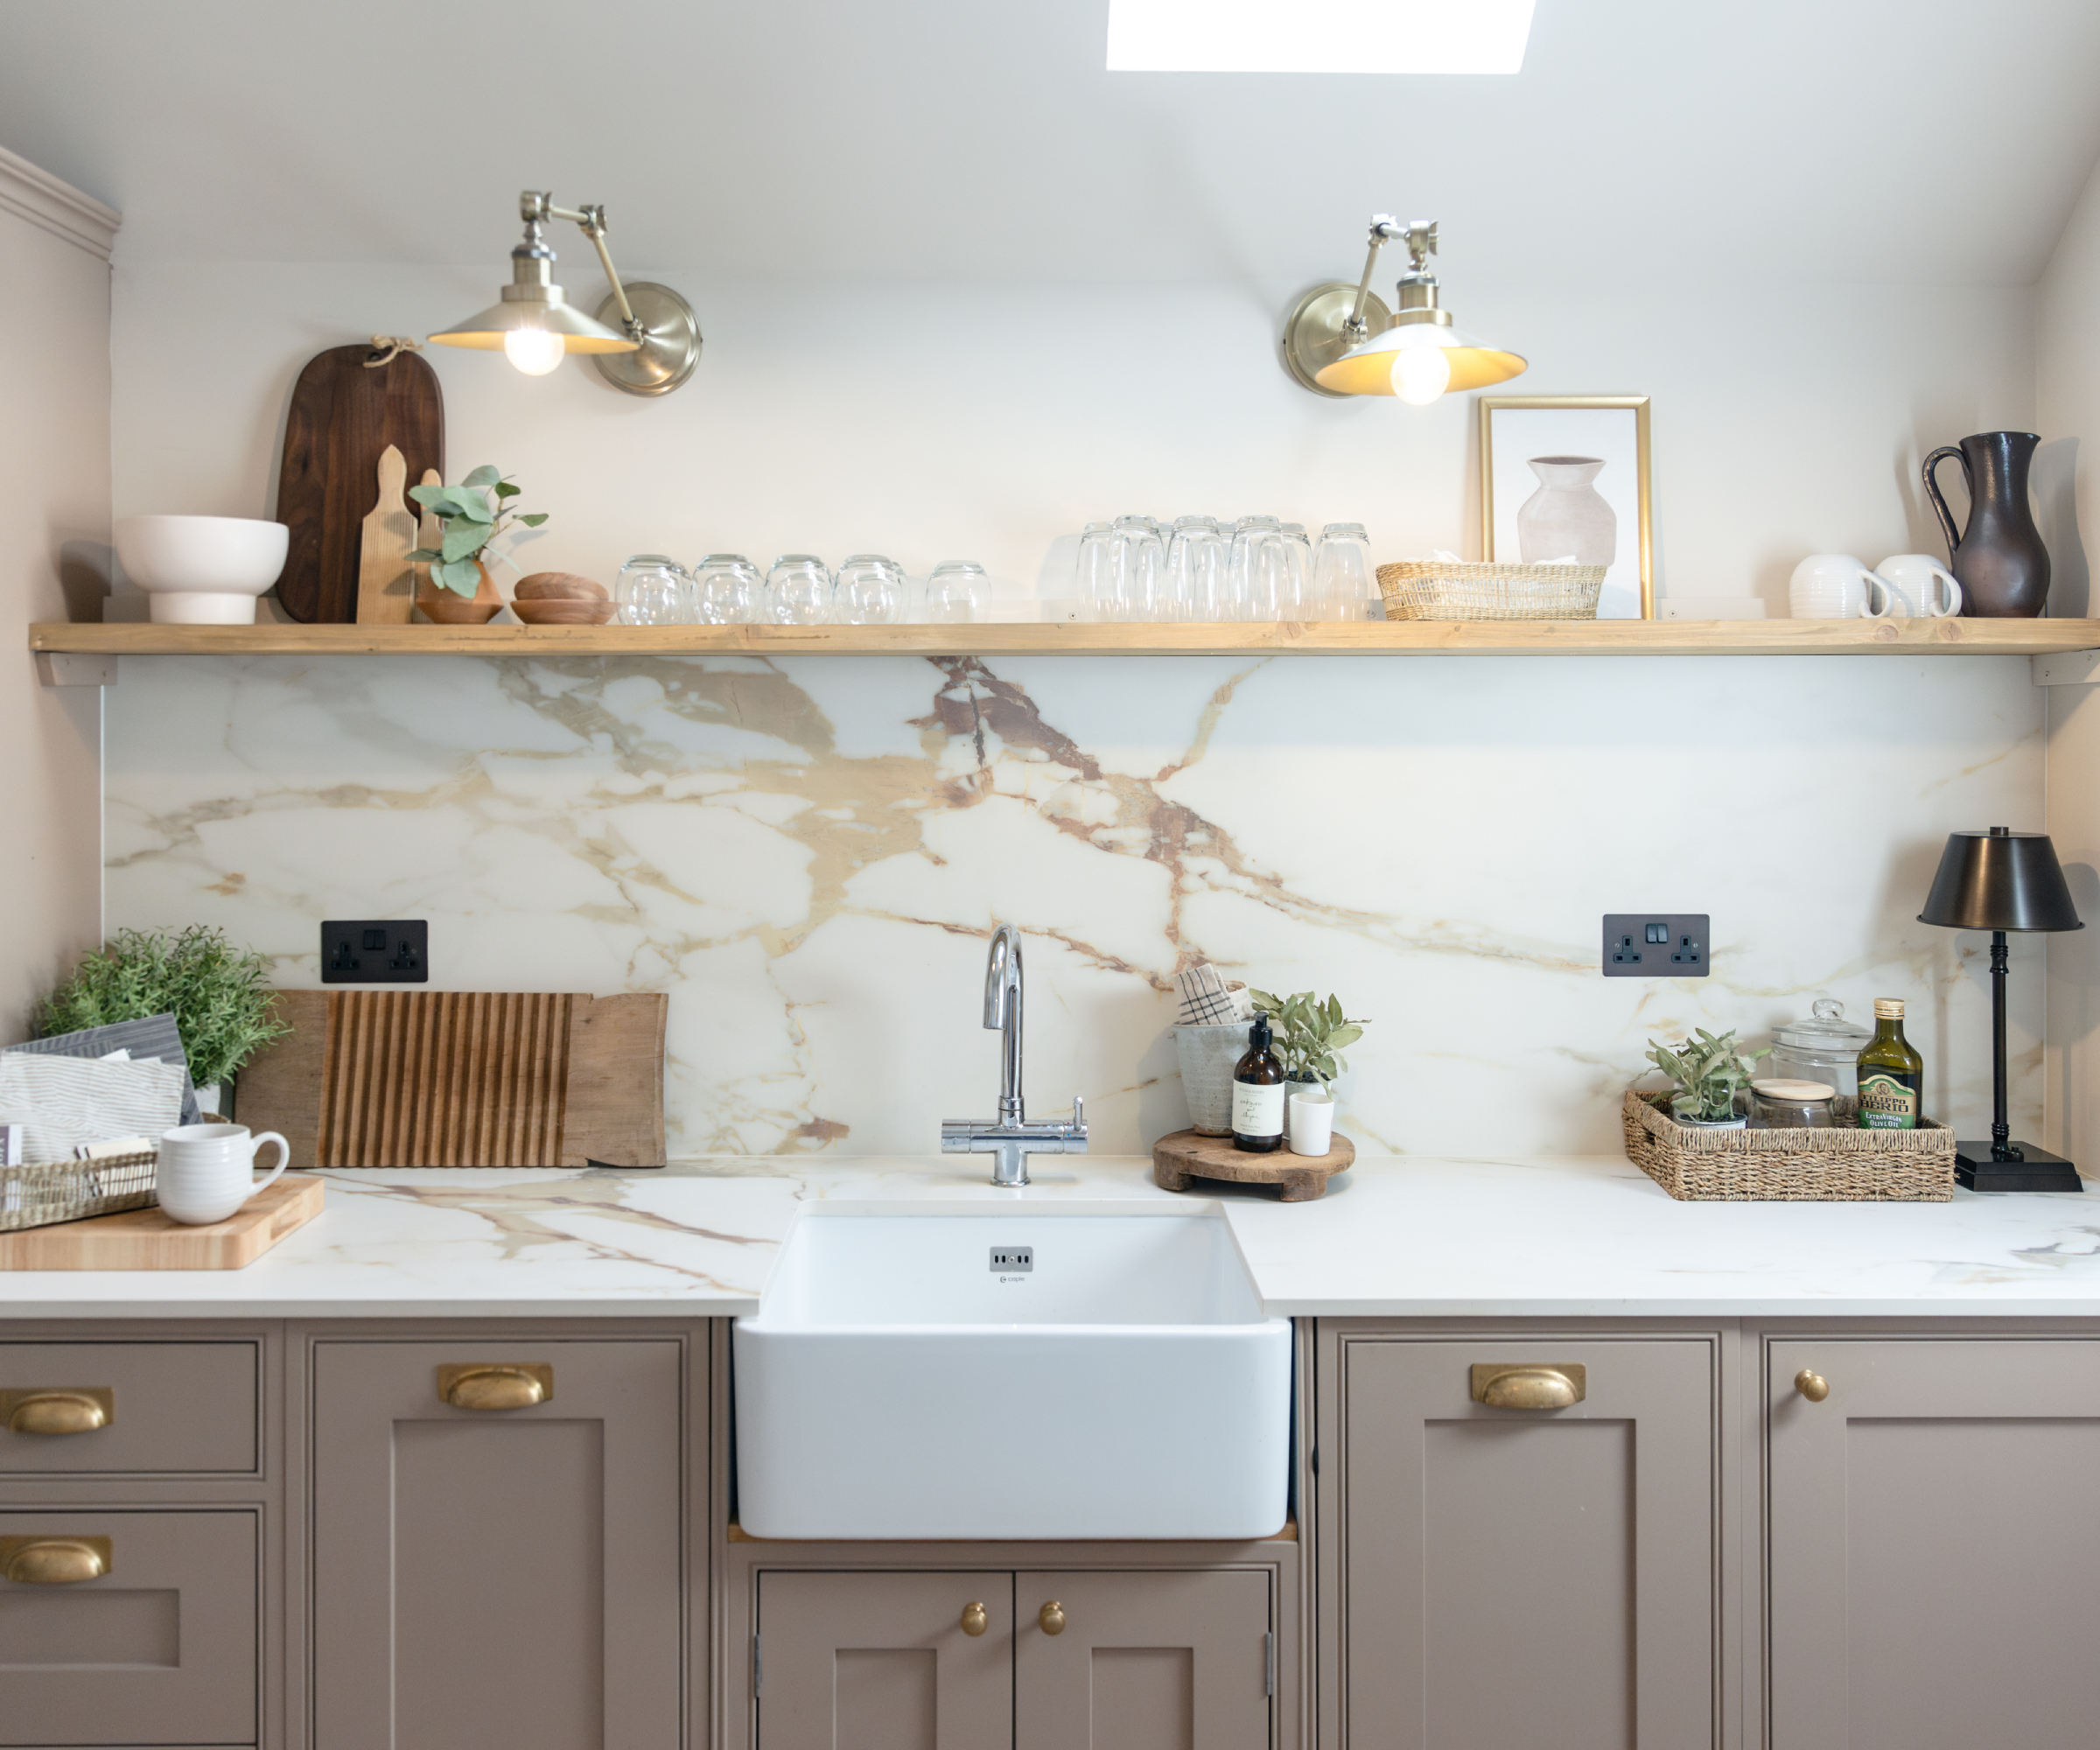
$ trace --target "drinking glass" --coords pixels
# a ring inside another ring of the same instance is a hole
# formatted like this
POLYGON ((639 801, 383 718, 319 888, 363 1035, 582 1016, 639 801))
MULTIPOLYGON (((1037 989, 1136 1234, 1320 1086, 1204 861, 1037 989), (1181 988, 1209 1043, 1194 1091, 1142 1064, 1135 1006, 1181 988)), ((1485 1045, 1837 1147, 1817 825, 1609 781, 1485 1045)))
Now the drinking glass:
POLYGON ((1115 620, 1115 581, 1110 550, 1113 529, 1108 522, 1088 522, 1081 537, 1075 571, 1075 590, 1082 619, 1094 621, 1115 620))
POLYGON ((1303 524, 1284 523, 1280 529, 1284 536, 1286 578, 1284 598, 1279 606, 1279 618, 1303 622, 1320 618, 1314 602, 1312 581, 1312 545, 1303 524))
POLYGON ((770 623, 815 626, 830 621, 833 605, 833 579, 822 561, 813 555, 790 554, 777 557, 766 576, 765 585, 765 617, 770 623))
POLYGON ((1206 516, 1186 516, 1177 520, 1167 556, 1167 617, 1179 621, 1211 622, 1227 618, 1230 543, 1214 519, 1206 516))
POLYGON ((1166 552, 1152 518, 1127 515, 1116 521, 1110 541, 1116 620, 1149 621, 1166 618, 1166 552))
POLYGON ((752 623, 759 618, 759 598, 762 584, 754 564, 740 554, 711 554, 705 556, 694 574, 689 597, 691 606, 690 623, 716 625, 752 623))
POLYGON ((674 560, 662 554, 642 554, 631 556, 618 573, 614 591, 617 623, 632 626, 672 626, 686 623, 688 575, 674 560))
POLYGON ((906 573, 898 563, 878 555, 863 554, 848 557, 837 570, 834 595, 834 615, 838 623, 858 625, 894 624, 904 620, 906 596, 906 573))
POLYGON ((1231 549, 1228 584, 1227 618, 1245 622, 1278 620, 1291 596, 1290 564, 1286 541, 1280 521, 1271 516, 1248 516, 1236 525, 1231 549))
POLYGON ((950 623, 973 621, 985 607, 989 580, 983 566, 973 562, 947 561, 937 564, 928 579, 926 599, 928 621, 950 623))
POLYGON ((1376 615, 1370 609, 1379 599, 1366 531, 1362 524, 1344 522, 1326 524, 1314 553, 1314 593, 1321 619, 1346 621, 1382 617, 1382 606, 1376 615))

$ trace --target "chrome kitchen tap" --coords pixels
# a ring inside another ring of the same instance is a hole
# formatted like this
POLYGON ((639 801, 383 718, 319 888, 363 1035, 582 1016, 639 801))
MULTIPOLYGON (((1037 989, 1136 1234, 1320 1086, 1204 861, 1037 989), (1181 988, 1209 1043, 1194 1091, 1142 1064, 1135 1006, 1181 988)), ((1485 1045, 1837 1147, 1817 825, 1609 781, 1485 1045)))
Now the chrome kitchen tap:
POLYGON ((1012 924, 1000 924, 992 937, 988 957, 984 1011, 984 1027, 1001 1032, 1001 1086, 998 1117, 994 1122, 946 1120, 942 1126, 942 1152, 990 1153, 995 1157, 990 1183, 1002 1186, 1024 1186, 1029 1183, 1026 1156, 1032 1152, 1086 1153, 1088 1146, 1082 1099, 1075 1095, 1070 1116, 1030 1122, 1026 1116, 1023 1090, 1023 1022, 1024 987, 1020 934, 1012 924))

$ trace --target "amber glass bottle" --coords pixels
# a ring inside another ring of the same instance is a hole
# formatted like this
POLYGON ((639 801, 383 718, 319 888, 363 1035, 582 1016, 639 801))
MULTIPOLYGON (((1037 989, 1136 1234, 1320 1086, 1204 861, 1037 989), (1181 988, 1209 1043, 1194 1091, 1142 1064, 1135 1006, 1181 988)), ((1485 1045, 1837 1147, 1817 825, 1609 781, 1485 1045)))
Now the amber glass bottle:
POLYGON ((1272 1152, 1283 1145, 1286 1089, 1283 1065, 1271 1049, 1272 1037, 1266 1013, 1257 1013, 1250 1035, 1250 1048, 1236 1067, 1232 1096, 1231 1124, 1235 1147, 1243 1152, 1272 1152))
POLYGON ((1908 1041, 1903 1032, 1904 1003, 1900 998, 1875 1000, 1876 1031, 1872 1040, 1858 1058, 1858 1126, 1866 1129, 1915 1129, 1921 1110, 1923 1072, 1922 1058, 1908 1041))

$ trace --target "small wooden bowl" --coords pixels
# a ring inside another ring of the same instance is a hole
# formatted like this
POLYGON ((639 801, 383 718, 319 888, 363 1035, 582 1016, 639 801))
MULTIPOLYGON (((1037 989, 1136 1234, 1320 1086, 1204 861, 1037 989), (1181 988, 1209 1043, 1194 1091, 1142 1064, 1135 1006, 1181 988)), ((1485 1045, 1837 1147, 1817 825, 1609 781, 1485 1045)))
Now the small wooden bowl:
POLYGON ((537 599, 514 600, 509 606, 521 621, 528 625, 573 625, 593 626, 609 624, 617 608, 612 601, 579 598, 542 598, 537 599))
POLYGON ((501 611, 503 605, 500 601, 491 603, 475 599, 463 599, 448 591, 440 591, 418 598, 416 604, 432 623, 445 625, 485 625, 501 611))

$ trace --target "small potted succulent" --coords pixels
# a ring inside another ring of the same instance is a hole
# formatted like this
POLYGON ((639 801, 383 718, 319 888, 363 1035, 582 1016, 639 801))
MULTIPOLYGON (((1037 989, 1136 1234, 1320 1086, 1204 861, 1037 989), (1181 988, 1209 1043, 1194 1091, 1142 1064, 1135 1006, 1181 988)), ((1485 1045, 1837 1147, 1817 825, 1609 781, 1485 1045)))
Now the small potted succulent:
POLYGON ((1255 989, 1248 993, 1256 1010, 1268 1013, 1277 1055, 1282 1060, 1285 1074, 1292 1151, 1300 1153, 1326 1153, 1333 1120, 1333 1080, 1348 1068, 1342 1050, 1360 1040, 1368 1020, 1346 1018, 1339 997, 1330 994, 1322 1003, 1311 990, 1283 997, 1255 989))
POLYGON ((172 1013, 202 1110, 228 1113, 234 1075, 259 1049, 290 1031, 274 1018, 272 996, 262 984, 270 963, 263 955, 235 949, 221 930, 195 925, 178 932, 122 930, 101 949, 85 956, 69 977, 44 1000, 38 1016, 40 1036, 48 1037, 102 1026, 172 1013))
POLYGON ((1670 1096, 1670 1111, 1677 1123, 1697 1129, 1740 1129, 1746 1126, 1746 1118, 1736 1111, 1737 1096, 1749 1087, 1756 1060, 1768 1054, 1764 1051, 1746 1054, 1739 1050, 1734 1029, 1718 1036, 1697 1028, 1694 1034, 1672 1050, 1650 1040, 1648 1059, 1677 1085, 1670 1096))
POLYGON ((516 566, 507 556, 491 552, 491 542, 514 523, 536 528, 549 520, 546 513, 519 514, 509 504, 522 490, 492 465, 476 468, 457 486, 416 486, 408 494, 438 519, 442 531, 439 547, 414 549, 409 559, 429 566, 426 586, 418 592, 417 605, 430 620, 440 623, 486 624, 505 606, 488 570, 488 559, 498 556, 516 566))

